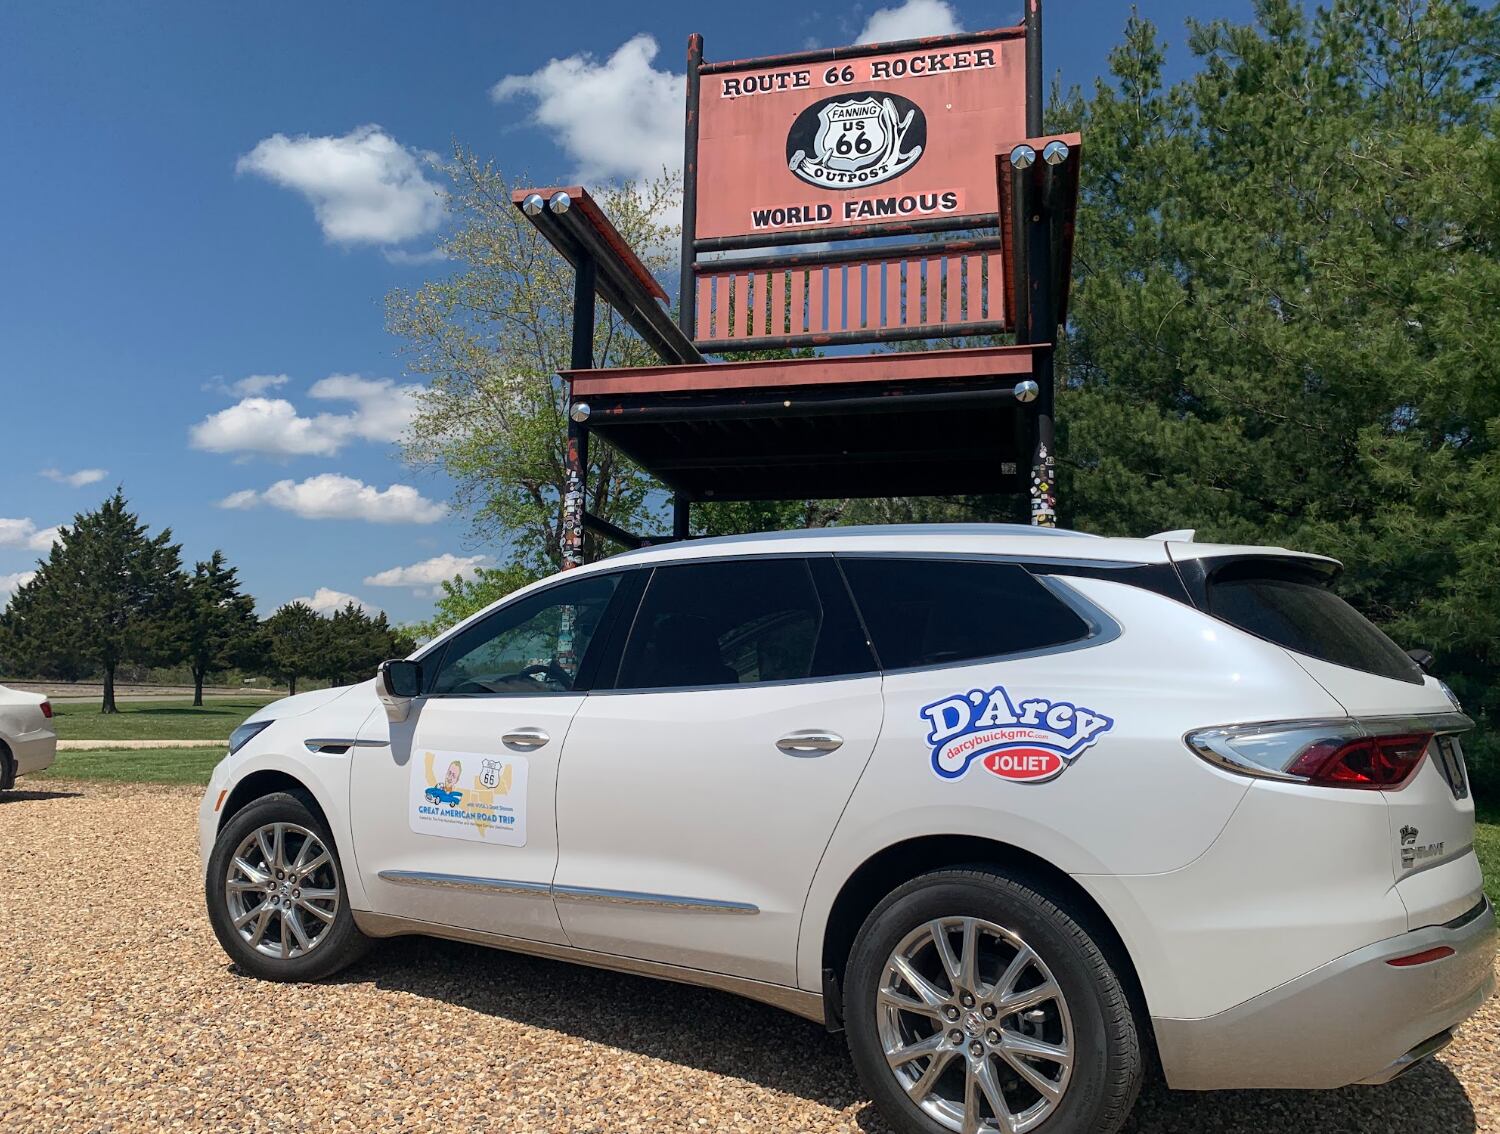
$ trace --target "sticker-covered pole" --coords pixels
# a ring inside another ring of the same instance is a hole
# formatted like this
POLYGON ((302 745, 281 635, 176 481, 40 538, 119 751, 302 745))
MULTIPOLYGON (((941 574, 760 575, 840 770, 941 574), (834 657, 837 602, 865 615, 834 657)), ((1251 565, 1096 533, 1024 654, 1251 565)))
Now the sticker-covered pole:
MULTIPOLYGON (((1049 345, 1036 352, 1034 378, 1038 386, 1030 484, 1031 524, 1042 527, 1056 527, 1056 505, 1054 393, 1055 389, 1054 348, 1049 345)), ((1030 193, 1026 249, 1027 339, 1032 343, 1053 344, 1058 332, 1053 302, 1053 232, 1049 217, 1045 215, 1048 193, 1030 193)), ((1028 135, 1037 146, 1044 132, 1043 56, 1042 45, 1042 0, 1026 0, 1026 118, 1028 135)), ((1048 166, 1044 156, 1042 176, 1047 177, 1048 166)))
POLYGON ((696 290, 693 263, 695 256, 694 241, 696 234, 700 84, 700 71, 703 55, 703 37, 695 32, 689 36, 687 57, 681 256, 679 292, 679 327, 690 338, 694 337, 696 290))
MULTIPOLYGON (((570 390, 568 402, 567 439, 565 462, 566 483, 562 511, 562 554, 564 571, 574 568, 584 563, 584 514, 589 463, 588 407, 586 403, 574 403, 570 390)), ((593 338, 595 307, 596 264, 592 257, 585 253, 577 257, 570 366, 574 370, 593 369, 593 338)))

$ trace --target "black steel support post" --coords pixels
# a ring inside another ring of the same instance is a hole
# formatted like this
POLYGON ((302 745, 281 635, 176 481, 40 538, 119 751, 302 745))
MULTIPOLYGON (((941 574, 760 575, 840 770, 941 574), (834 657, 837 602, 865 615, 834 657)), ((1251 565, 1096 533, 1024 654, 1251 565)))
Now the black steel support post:
MULTIPOLYGON (((1039 387, 1035 408, 1035 425, 1030 488, 1032 525, 1044 527, 1056 527, 1054 350, 1050 345, 1035 355, 1034 379, 1039 387)), ((1028 340, 1033 343, 1054 343, 1057 336, 1056 314, 1054 310, 1052 276, 1053 267, 1052 228, 1043 203, 1053 194, 1032 194, 1027 209, 1028 228, 1026 253, 1028 340)), ((1028 136, 1039 141, 1044 131, 1044 107, 1042 30, 1042 0, 1026 0, 1026 116, 1028 136)), ((1050 180, 1049 170, 1039 153, 1044 178, 1050 180)))
POLYGON ((690 531, 691 502, 688 497, 680 493, 675 493, 673 500, 673 539, 678 540, 683 540, 688 538, 690 531))
MULTIPOLYGON (((589 434, 586 404, 574 404, 570 389, 567 401, 566 487, 562 504, 562 554, 564 570, 580 566, 584 561, 584 517, 589 460, 589 434)), ((580 253, 576 267, 570 369, 583 370, 594 368, 593 335, 595 317, 596 262, 588 253, 580 253)))
POLYGON ((681 256, 679 291, 679 327, 690 340, 694 337, 696 297, 696 279, 694 270, 697 202, 700 81, 703 53, 703 37, 696 32, 689 36, 687 57, 681 256))

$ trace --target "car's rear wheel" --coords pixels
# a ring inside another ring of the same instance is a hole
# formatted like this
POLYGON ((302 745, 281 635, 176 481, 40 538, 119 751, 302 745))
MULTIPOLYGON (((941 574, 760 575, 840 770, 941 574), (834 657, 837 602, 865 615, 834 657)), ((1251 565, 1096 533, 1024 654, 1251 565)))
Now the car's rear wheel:
POLYGON ((303 799, 291 793, 278 793, 259 798, 235 814, 221 830, 210 858, 206 881, 206 898, 211 923, 222 948, 241 969, 264 979, 291 981, 315 980, 326 977, 356 960, 369 944, 354 924, 337 853, 326 826, 303 799))
POLYGON ((1137 1030, 1125 990, 1104 952, 1069 913, 1027 882, 994 870, 967 867, 926 874, 898 888, 872 911, 858 935, 845 974, 845 1021, 852 1058, 865 1086, 893 1127, 908 1134, 980 1134, 987 1131, 1111 1134, 1123 1123, 1138 1091, 1143 1071, 1137 1030))

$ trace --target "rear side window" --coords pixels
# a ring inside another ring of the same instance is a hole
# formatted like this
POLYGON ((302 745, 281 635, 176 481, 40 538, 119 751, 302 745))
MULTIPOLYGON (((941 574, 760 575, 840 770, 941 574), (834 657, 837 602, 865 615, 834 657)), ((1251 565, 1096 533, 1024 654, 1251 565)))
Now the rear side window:
POLYGON ((851 610, 826 608, 807 561, 789 558, 683 564, 655 569, 638 612, 623 657, 616 687, 622 689, 692 688, 794 680, 873 671, 873 663, 851 610))
POLYGON ((1087 622, 1019 565, 970 561, 840 557, 840 561, 871 636, 882 668, 887 670, 955 663, 974 659, 1046 649, 1084 639, 1091 633, 1087 622))
POLYGON ((1376 675, 1418 684, 1423 680, 1420 668, 1391 639, 1330 589, 1320 576, 1259 564, 1237 564, 1221 569, 1210 577, 1207 589, 1209 612, 1219 619, 1280 646, 1328 662, 1376 675))

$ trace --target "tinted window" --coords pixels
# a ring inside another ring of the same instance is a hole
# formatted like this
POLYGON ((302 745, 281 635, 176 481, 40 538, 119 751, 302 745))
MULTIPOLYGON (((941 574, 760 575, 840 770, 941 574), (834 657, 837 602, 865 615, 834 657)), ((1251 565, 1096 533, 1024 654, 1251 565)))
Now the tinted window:
POLYGON ((1381 676, 1416 683, 1423 681, 1419 667, 1387 636, 1329 589, 1322 579, 1259 565, 1236 565, 1214 574, 1208 585, 1209 610, 1215 617, 1284 647, 1329 662, 1381 676))
POLYGON ((648 585, 624 654, 616 687, 640 689, 717 686, 791 680, 873 670, 873 665, 851 612, 825 609, 807 563, 798 559, 767 559, 733 562, 689 564, 657 568, 648 585))
POLYGON ((839 559, 869 631, 881 666, 890 669, 936 665, 1046 648, 1086 638, 1089 624, 1022 568, 1013 564, 947 560, 889 559, 849 557, 839 559))
POLYGON ((434 694, 530 694, 571 690, 576 681, 580 664, 619 581, 619 575, 599 575, 552 587, 510 604, 458 635, 449 643, 430 689, 434 694))

